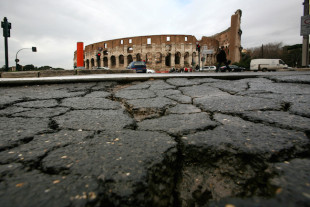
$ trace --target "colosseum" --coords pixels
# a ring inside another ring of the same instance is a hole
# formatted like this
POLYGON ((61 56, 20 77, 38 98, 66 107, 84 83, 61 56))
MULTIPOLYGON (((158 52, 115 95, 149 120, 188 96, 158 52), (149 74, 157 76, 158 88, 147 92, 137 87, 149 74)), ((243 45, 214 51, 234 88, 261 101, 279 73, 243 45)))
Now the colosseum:
MULTIPOLYGON (((198 41, 194 35, 161 35, 141 36, 117 39, 99 42, 85 46, 83 53, 85 69, 91 69, 97 67, 108 67, 112 69, 125 69, 131 61, 145 61, 148 68, 158 71, 166 71, 172 68, 194 67, 198 65, 202 66, 207 65, 216 65, 216 55, 220 46, 224 46, 229 60, 233 62, 239 62, 241 57, 241 38, 242 32, 240 27, 242 12, 241 10, 237 10, 231 17, 231 25, 228 29, 224 31, 209 37, 204 36, 198 41), (200 48, 200 52, 197 51, 196 44, 199 44, 200 48), (99 57, 96 56, 100 53, 99 57)), ((74 56, 74 65, 76 66, 77 60, 77 56, 75 51, 74 56)))

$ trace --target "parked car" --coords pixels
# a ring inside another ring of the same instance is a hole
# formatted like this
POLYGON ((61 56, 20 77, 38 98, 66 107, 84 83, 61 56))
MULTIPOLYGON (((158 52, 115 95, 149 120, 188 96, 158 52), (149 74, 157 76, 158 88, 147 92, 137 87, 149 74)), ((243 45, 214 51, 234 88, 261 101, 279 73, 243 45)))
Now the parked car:
POLYGON ((155 73, 155 70, 149 69, 147 69, 147 73, 155 73))
POLYGON ((133 61, 135 62, 131 62, 128 66, 127 69, 131 69, 136 71, 136 73, 145 73, 147 72, 146 65, 144 61, 133 61))
POLYGON ((204 66, 201 68, 200 69, 201 73, 203 71, 215 71, 216 70, 216 66, 204 66))
MULTIPOLYGON (((246 70, 245 68, 234 65, 229 65, 229 66, 231 70, 228 71, 230 72, 242 72, 246 70)), ((221 68, 220 66, 220 71, 222 72, 226 72, 228 70, 226 66, 222 66, 221 68)))

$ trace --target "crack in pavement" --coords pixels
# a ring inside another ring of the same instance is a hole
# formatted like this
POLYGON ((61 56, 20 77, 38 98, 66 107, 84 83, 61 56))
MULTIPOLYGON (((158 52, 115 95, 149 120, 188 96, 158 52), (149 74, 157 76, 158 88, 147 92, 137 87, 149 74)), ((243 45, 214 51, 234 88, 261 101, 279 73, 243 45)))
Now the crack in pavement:
POLYGON ((280 82, 259 78, 230 80, 173 78, 173 79, 129 83, 103 82, 84 84, 66 84, 42 86, 18 87, 14 91, 8 88, 0 94, 14 93, 1 102, 0 121, 3 126, 1 149, 0 181, 5 187, 0 189, 0 196, 3 203, 15 206, 19 203, 25 203, 30 206, 34 206, 41 202, 53 206, 213 206, 230 203, 240 203, 249 206, 254 202, 250 199, 256 199, 263 205, 270 202, 277 203, 286 199, 289 194, 292 205, 309 201, 307 195, 309 188, 293 188, 308 182, 310 141, 309 134, 309 110, 304 110, 301 117, 296 110, 296 104, 309 104, 310 98, 307 92, 307 81, 302 78, 303 87, 298 87, 297 76, 280 82), (57 110, 65 106, 68 110, 55 115, 46 112, 50 110, 57 110), (299 169, 303 177, 296 179, 290 174, 299 169), (37 109, 45 112, 45 118, 36 113, 37 109), (289 94, 297 94, 297 99, 289 100, 289 94), (39 196, 29 197, 28 192, 39 196), (285 184, 278 180, 285 179, 285 184))

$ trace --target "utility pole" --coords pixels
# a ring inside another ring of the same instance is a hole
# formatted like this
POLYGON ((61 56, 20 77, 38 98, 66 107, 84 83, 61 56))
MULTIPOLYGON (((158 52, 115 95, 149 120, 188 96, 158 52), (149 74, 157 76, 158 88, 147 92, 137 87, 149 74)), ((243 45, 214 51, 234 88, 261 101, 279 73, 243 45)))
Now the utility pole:
MULTIPOLYGON (((308 67, 309 63, 309 34, 305 35, 303 35, 303 39, 302 52, 302 67, 308 67)), ((303 2, 304 8, 304 16, 308 16, 309 14, 309 0, 304 0, 304 4, 303 2)))
POLYGON ((200 60, 201 62, 200 57, 200 46, 198 40, 196 43, 196 51, 198 51, 198 63, 200 69, 200 60))

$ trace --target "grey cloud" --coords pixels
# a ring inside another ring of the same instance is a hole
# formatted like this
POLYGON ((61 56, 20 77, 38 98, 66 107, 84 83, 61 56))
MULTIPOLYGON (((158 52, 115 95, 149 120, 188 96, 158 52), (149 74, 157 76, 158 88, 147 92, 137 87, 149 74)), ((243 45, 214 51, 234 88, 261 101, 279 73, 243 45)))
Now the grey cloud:
MULTIPOLYGON (((9 41, 10 65, 14 65, 15 54, 21 48, 26 47, 37 46, 39 51, 35 54, 28 51, 20 52, 21 64, 33 64, 37 66, 47 65, 72 69, 73 63, 73 53, 76 48, 76 42, 83 41, 85 45, 106 40, 133 36, 163 34, 187 34, 194 35, 198 38, 204 35, 209 36, 227 29, 230 25, 230 17, 238 8, 243 11, 241 26, 243 32, 241 45, 245 48, 257 46, 271 42, 282 42, 286 44, 297 44, 302 42, 299 35, 300 17, 303 11, 302 0, 228 0, 207 1, 203 0, 157 0, 154 4, 144 0, 117 0, 113 1, 107 0, 64 0, 60 1, 50 0, 16 0, 12 1, 0 0, 0 8, 1 20, 6 16, 12 24, 11 37, 9 41)), ((0 68, 4 63, 4 42, 3 39, 0 43, 0 68)))

